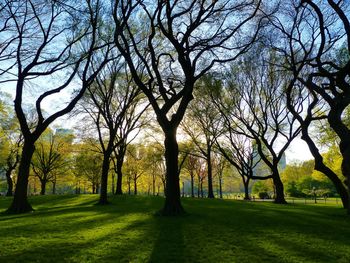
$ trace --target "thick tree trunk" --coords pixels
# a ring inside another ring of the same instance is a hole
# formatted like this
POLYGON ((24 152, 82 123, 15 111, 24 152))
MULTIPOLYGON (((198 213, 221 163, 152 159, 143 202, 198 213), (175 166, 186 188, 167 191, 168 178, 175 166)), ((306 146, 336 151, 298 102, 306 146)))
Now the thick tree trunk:
POLYGON ((275 194, 275 198, 274 203, 281 204, 287 204, 287 203, 284 196, 284 187, 279 175, 278 170, 277 171, 273 171, 273 181, 276 193, 275 194))
POLYGON ((194 198, 194 176, 191 172, 191 176, 190 174, 191 178, 191 197, 194 198))
POLYGON ((165 139, 164 144, 165 148, 166 170, 166 186, 165 193, 166 197, 164 206, 161 212, 164 215, 171 216, 183 214, 184 210, 181 204, 180 197, 179 175, 178 170, 178 145, 176 137, 176 127, 171 129, 164 130, 165 139))
MULTIPOLYGON (((349 196, 349 191, 345 186, 341 180, 339 178, 337 174, 336 174, 328 167, 323 163, 323 158, 314 142, 313 142, 311 138, 308 134, 307 125, 302 127, 302 139, 307 143, 310 150, 314 158, 315 162, 315 170, 322 172, 324 174, 331 180, 335 187, 337 192, 339 195, 342 201, 343 207, 346 209, 350 209, 350 203, 349 199, 350 195, 349 196)), ((344 163, 349 160, 342 153, 343 157, 343 163, 344 163)), ((340 142, 341 153, 342 151, 342 147, 340 142)), ((346 167, 342 166, 342 170, 346 167)))
POLYGON ((12 171, 15 169, 9 168, 6 172, 7 188, 6 196, 12 196, 13 194, 13 181, 11 177, 12 171))
POLYGON ((243 179, 244 190, 245 192, 244 200, 250 200, 249 191, 249 179, 245 180, 243 179))
POLYGON ((45 195, 46 191, 46 185, 47 181, 44 179, 42 180, 40 180, 41 186, 40 196, 41 195, 45 195))
POLYGON ((100 197, 98 203, 98 204, 103 205, 107 204, 109 203, 107 198, 108 186, 108 177, 110 165, 110 158, 112 151, 106 151, 104 154, 102 166, 101 182, 100 197))
POLYGON ((122 173, 123 159, 119 158, 118 157, 116 165, 117 181, 116 191, 115 194, 117 195, 121 195, 123 194, 122 189, 122 178, 123 174, 122 173))
POLYGON ((347 213, 350 215, 350 170, 350 144, 341 142, 340 144, 340 148, 341 152, 343 158, 341 168, 342 168, 342 172, 345 177, 346 178, 345 183, 347 187, 347 201, 343 203, 344 208, 348 209, 347 210, 347 213))
POLYGON ((208 174, 208 198, 215 198, 213 190, 212 174, 212 170, 211 155, 211 149, 208 148, 207 164, 208 174))
POLYGON ((31 161, 35 148, 34 141, 25 140, 24 142, 18 173, 17 183, 13 200, 10 206, 7 211, 9 213, 22 213, 34 211, 33 210, 32 206, 29 204, 27 196, 28 182, 31 161))

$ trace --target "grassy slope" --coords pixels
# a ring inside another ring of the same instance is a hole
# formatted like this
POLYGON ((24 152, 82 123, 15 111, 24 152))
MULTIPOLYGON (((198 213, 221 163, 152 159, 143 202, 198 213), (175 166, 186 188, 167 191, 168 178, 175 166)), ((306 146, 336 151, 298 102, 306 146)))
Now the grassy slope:
MULTIPOLYGON (((0 262, 150 262, 350 262, 350 233, 349 220, 344 210, 337 207, 318 205, 293 205, 281 206, 270 203, 214 200, 199 200, 183 199, 183 205, 190 214, 179 218, 158 217, 154 215, 163 203, 163 199, 154 197, 113 197, 111 205, 102 207, 94 205, 98 196, 87 195, 83 196, 58 196, 32 197, 31 201, 37 212, 24 215, 0 215, 0 262)), ((10 199, 2 197, 0 201, 0 212, 8 206, 10 199)))

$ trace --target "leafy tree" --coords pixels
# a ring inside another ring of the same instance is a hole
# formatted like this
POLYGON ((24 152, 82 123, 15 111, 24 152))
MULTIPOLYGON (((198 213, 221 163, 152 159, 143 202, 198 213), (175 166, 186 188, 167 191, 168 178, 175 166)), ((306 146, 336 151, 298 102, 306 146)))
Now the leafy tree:
POLYGON ((14 184, 12 179, 13 173, 17 167, 20 157, 20 152, 22 145, 23 138, 19 130, 19 126, 14 114, 13 110, 10 106, 9 99, 9 95, 4 93, 0 93, 0 158, 0 171, 3 171, 5 174, 7 185, 7 189, 6 196, 13 196, 13 188, 14 184))
POLYGON ((126 173, 128 174, 129 180, 128 178, 129 184, 129 195, 130 193, 130 182, 132 181, 134 185, 134 195, 137 195, 138 191, 137 184, 138 179, 145 173, 144 165, 145 149, 139 145, 129 145, 127 152, 126 161, 126 173))
POLYGON ((92 150, 90 144, 85 142, 77 147, 77 152, 74 156, 74 172, 77 179, 77 193, 80 193, 80 182, 88 181, 91 185, 91 189, 93 194, 97 194, 99 192, 100 182, 101 177, 100 176, 101 166, 102 162, 101 155, 97 152, 92 150))
POLYGON ((325 174, 334 184, 342 200, 343 206, 348 209, 350 215, 350 180, 347 180, 347 186, 330 167, 325 164, 323 157, 310 130, 314 122, 320 119, 326 119, 339 139, 339 149, 343 157, 342 166, 342 172, 347 179, 350 175, 350 129, 347 122, 343 117, 350 102, 349 86, 350 63, 349 57, 350 43, 350 23, 348 15, 349 11, 349 5, 347 1, 318 1, 305 0, 301 1, 293 1, 293 5, 284 6, 281 12, 285 15, 278 14, 270 21, 277 30, 276 34, 281 33, 279 40, 273 44, 284 58, 283 66, 289 70, 293 77, 287 89, 289 109, 300 122, 302 129, 302 139, 308 144, 310 151, 315 159, 315 169, 325 174), (301 98, 307 98, 309 102, 306 109, 302 112, 297 112, 295 108, 301 98))
MULTIPOLYGON (((242 59, 241 63, 232 67, 226 78, 226 85, 223 85, 221 93, 218 98, 214 98, 213 100, 223 116, 230 133, 245 136, 249 139, 248 145, 254 143, 258 154, 262 161, 269 169, 275 188, 276 193, 275 198, 275 203, 285 204, 284 191, 284 187, 280 177, 279 168, 279 164, 283 157, 285 151, 293 140, 300 132, 300 128, 293 114, 289 112, 284 91, 289 80, 286 76, 284 72, 278 71, 275 65, 276 61, 274 52, 267 51, 258 46, 255 52, 260 52, 259 56, 252 52, 242 59)), ((301 107, 296 110, 302 111, 301 107)))
POLYGON ((207 165, 208 193, 208 198, 214 198, 213 185, 212 153, 216 139, 220 134, 222 132, 219 112, 215 106, 211 102, 210 98, 213 91, 215 91, 215 85, 220 85, 220 83, 209 75, 206 75, 198 82, 197 86, 198 86, 194 93, 195 100, 190 104, 185 120, 182 124, 182 126, 186 134, 188 134, 200 153, 206 161, 207 165))
POLYGON ((40 181, 41 185, 41 189, 40 194, 45 196, 46 190, 46 186, 48 182, 53 182, 53 191, 55 192, 57 177, 57 172, 65 172, 70 161, 69 156, 67 152, 67 148, 71 147, 72 141, 72 135, 63 135, 58 132, 54 133, 52 130, 48 130, 36 141, 35 148, 32 160, 32 169, 34 174, 40 181))
POLYGON ((147 105, 141 107, 142 99, 139 89, 131 80, 123 64, 116 60, 109 64, 105 69, 101 71, 92 85, 88 87, 86 95, 80 104, 84 111, 92 120, 97 131, 100 148, 100 150, 103 155, 103 159, 101 175, 101 188, 99 204, 107 204, 107 188, 108 176, 110 169, 110 164, 113 154, 115 155, 115 170, 117 174, 117 193, 121 195, 122 173, 122 167, 127 144, 130 143, 130 133, 141 126, 140 118, 143 113, 147 109, 147 105))
POLYGON ((176 215, 184 212, 180 200, 180 189, 179 182, 177 129, 185 114, 188 105, 193 97, 192 93, 196 82, 215 65, 234 60, 240 55, 247 51, 257 36, 257 30, 261 25, 262 20, 258 16, 261 6, 261 1, 242 2, 232 1, 199 1, 195 0, 187 1, 160 1, 153 3, 145 1, 115 0, 113 14, 115 25, 114 39, 129 68, 135 82, 147 97, 156 115, 165 137, 164 141, 166 166, 166 194, 165 205, 161 212, 165 215, 176 215), (240 33, 243 28, 246 35, 242 39, 240 33))
POLYGON ((15 82, 15 98, 14 102, 16 115, 18 119, 23 137, 23 147, 20 161, 14 198, 8 210, 13 213, 21 213, 33 210, 27 199, 28 181, 31 161, 35 148, 35 143, 50 124, 58 118, 70 112, 103 67, 110 59, 109 55, 113 47, 111 43, 111 36, 105 31, 101 22, 105 19, 101 1, 72 1, 68 2, 39 0, 27 0, 23 1, 9 1, 1 2, 0 24, 5 25, 0 32, 0 40, 9 40, 1 44, 1 70, 1 82, 15 82), (49 114, 44 113, 42 107, 43 102, 51 99, 64 91, 71 93, 71 98, 55 111, 49 114), (24 103, 28 98, 33 99, 35 106, 34 110, 35 116, 34 122, 28 118, 24 103), (79 78, 80 82, 73 90, 70 86, 71 82, 79 78), (39 89, 33 88, 38 85, 39 89))

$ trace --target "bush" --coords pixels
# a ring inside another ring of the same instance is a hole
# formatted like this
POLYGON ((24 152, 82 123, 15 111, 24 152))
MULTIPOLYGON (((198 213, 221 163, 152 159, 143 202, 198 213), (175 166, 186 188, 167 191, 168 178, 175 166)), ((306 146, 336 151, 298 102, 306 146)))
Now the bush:
POLYGON ((258 195, 260 199, 270 199, 270 197, 268 193, 266 192, 259 192, 258 195))

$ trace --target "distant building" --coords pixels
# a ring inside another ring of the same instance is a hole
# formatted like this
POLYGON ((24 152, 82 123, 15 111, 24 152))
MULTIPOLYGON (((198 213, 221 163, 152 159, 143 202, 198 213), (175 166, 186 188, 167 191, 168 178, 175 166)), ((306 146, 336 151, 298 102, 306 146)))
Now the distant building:
POLYGON ((55 130, 55 134, 60 135, 73 135, 74 133, 72 129, 59 128, 55 130))
MULTIPOLYGON (((255 143, 253 146, 253 162, 255 166, 253 169, 253 175, 256 176, 260 176, 262 177, 270 175, 271 173, 270 169, 264 162, 261 158, 257 150, 257 146, 255 143)), ((280 173, 286 168, 286 157, 285 153, 283 153, 278 165, 278 169, 280 173)))

